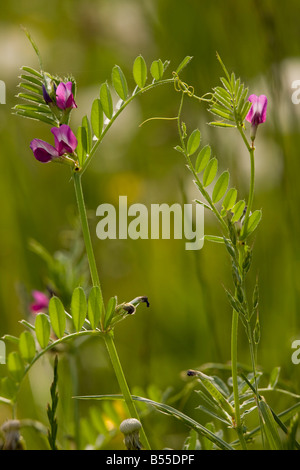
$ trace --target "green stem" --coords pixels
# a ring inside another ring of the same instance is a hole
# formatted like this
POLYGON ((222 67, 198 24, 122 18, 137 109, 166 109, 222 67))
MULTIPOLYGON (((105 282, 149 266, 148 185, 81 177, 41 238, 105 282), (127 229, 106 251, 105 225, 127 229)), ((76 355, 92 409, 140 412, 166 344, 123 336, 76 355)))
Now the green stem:
MULTIPOLYGON (((81 182, 81 174, 74 172, 73 177, 78 207, 83 234, 90 270, 93 286, 98 286, 101 293, 101 287, 92 244, 90 234, 81 182)), ((138 420, 139 418, 135 405, 130 393, 114 342, 112 332, 111 332, 104 335, 105 341, 116 377, 130 415, 138 420)), ((144 431, 142 427, 141 432, 141 438, 146 449, 150 451, 150 446, 144 431)))
POLYGON ((255 147, 250 145, 245 135, 242 127, 241 126, 237 126, 239 132, 246 146, 250 156, 251 173, 250 178, 250 183, 248 199, 247 207, 244 224, 246 230, 246 225, 248 222, 248 218, 249 218, 252 206, 254 193, 255 171, 255 164, 254 155, 255 147))
MULTIPOLYGON (((111 331, 105 335, 105 342, 113 367, 123 396, 129 412, 130 416, 139 420, 140 420, 135 404, 133 400, 125 378, 118 356, 113 338, 113 332, 111 331)), ((142 426, 140 433, 142 442, 146 450, 151 450, 147 437, 142 426)))
POLYGON ((243 450, 246 450, 247 448, 243 433, 242 426, 240 411, 239 400, 238 379, 237 364, 237 349, 238 327, 238 313, 233 309, 232 321, 231 344, 231 361, 232 377, 233 389, 235 408, 235 418, 236 422, 235 425, 238 436, 243 450))
POLYGON ((245 217, 245 227, 249 219, 247 218, 249 218, 252 206, 254 193, 255 171, 254 147, 251 147, 249 151, 251 167, 250 185, 249 192, 248 200, 247 209, 245 217))
POLYGON ((93 286, 97 286, 100 287, 100 282, 92 245, 88 223, 85 205, 81 181, 81 175, 75 172, 74 171, 73 177, 77 202, 80 218, 83 235, 89 264, 92 281, 93 286))

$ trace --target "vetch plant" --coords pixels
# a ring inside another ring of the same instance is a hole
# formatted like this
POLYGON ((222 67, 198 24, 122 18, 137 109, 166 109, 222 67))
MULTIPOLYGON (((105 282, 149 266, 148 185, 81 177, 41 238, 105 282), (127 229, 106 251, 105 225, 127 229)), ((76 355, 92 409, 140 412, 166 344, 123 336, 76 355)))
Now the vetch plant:
MULTIPOLYGON (((184 155, 189 169, 194 177, 194 181, 204 200, 195 202, 201 204, 214 213, 220 226, 222 236, 205 235, 206 240, 224 244, 231 260, 234 291, 225 290, 232 309, 231 364, 233 394, 231 396, 226 386, 220 388, 220 383, 200 371, 188 372, 188 375, 196 376, 210 398, 209 403, 212 409, 201 407, 209 413, 215 412, 221 421, 226 421, 229 427, 235 429, 242 449, 246 449, 251 436, 244 424, 246 414, 257 409, 259 418, 262 439, 273 449, 282 449, 282 443, 277 429, 278 425, 286 432, 286 428, 261 395, 258 386, 260 375, 256 367, 257 346, 260 339, 259 304, 258 283, 255 285, 251 301, 247 298, 246 278, 251 266, 253 247, 253 242, 249 239, 261 221, 262 213, 260 209, 252 211, 255 181, 255 149, 254 144, 258 126, 266 121, 267 107, 267 98, 264 94, 259 96, 252 94, 248 97, 248 90, 234 74, 229 74, 220 57, 217 55, 225 75, 221 80, 222 86, 215 87, 210 98, 206 96, 201 98, 190 94, 185 84, 181 84, 181 101, 178 116, 178 130, 181 144, 175 148, 184 155), (183 99, 186 94, 201 101, 204 99, 209 102, 209 111, 220 119, 209 124, 215 127, 237 129, 249 154, 250 160, 250 180, 247 204, 244 200, 237 200, 238 193, 236 188, 229 188, 230 173, 227 169, 218 177, 210 194, 207 188, 213 184, 218 172, 218 160, 211 156, 211 149, 207 145, 199 152, 194 164, 191 159, 200 147, 201 132, 196 128, 188 137, 185 123, 182 120, 182 111, 183 99), (252 372, 248 377, 238 374, 237 345, 239 321, 243 324, 249 344, 252 372), (249 143, 245 120, 251 123, 249 143), (250 402, 253 406, 250 410, 246 407, 250 402), (240 393, 244 389, 245 397, 240 393)), ((295 441, 295 446, 299 449, 299 444, 295 441)))
MULTIPOLYGON (((23 65, 18 97, 21 102, 14 107, 14 114, 48 124, 54 137, 54 146, 37 138, 31 140, 30 147, 35 158, 43 164, 61 163, 68 166, 74 186, 81 229, 90 276, 88 288, 83 288, 82 283, 73 279, 70 283, 73 287, 68 299, 59 292, 59 280, 63 285, 68 272, 36 242, 32 242, 33 249, 45 259, 54 279, 49 296, 39 291, 33 291, 32 316, 20 322, 26 329, 17 337, 5 334, 4 339, 16 347, 7 357, 7 376, 2 379, 0 402, 11 407, 13 424, 2 427, 3 434, 13 429, 13 447, 18 448, 21 439, 20 428, 30 425, 47 438, 51 449, 63 448, 57 437, 60 423, 56 416, 58 401, 58 363, 54 360, 54 376, 50 391, 51 402, 47 406, 48 427, 31 420, 18 420, 17 407, 21 386, 26 376, 37 361, 46 354, 69 347, 69 357, 77 349, 77 340, 95 336, 104 341, 120 390, 118 395, 99 394, 92 396, 76 396, 76 400, 124 401, 126 418, 117 424, 112 413, 116 432, 124 433, 126 447, 132 450, 150 449, 151 435, 147 438, 143 424, 144 415, 139 414, 136 403, 150 407, 183 423, 190 430, 182 448, 190 450, 203 449, 234 450, 238 448, 246 449, 259 435, 261 448, 283 449, 282 432, 290 448, 300 448, 296 438, 297 416, 300 407, 299 396, 278 388, 279 368, 274 368, 267 388, 258 387, 262 373, 257 370, 257 347, 260 337, 258 282, 254 287, 252 299, 248 300, 247 275, 251 266, 253 243, 250 238, 263 217, 260 209, 253 210, 255 175, 255 142, 258 126, 266 120, 267 98, 263 96, 249 95, 248 90, 234 74, 230 75, 220 59, 225 76, 221 78, 222 86, 215 87, 212 92, 201 97, 196 96, 193 88, 182 81, 179 75, 192 58, 186 57, 168 79, 164 77, 169 61, 154 60, 149 68, 141 55, 135 59, 132 71, 135 87, 130 94, 125 74, 118 65, 113 66, 111 77, 112 88, 107 81, 101 84, 98 96, 93 102, 90 114, 83 116, 79 129, 73 130, 71 120, 72 112, 79 111, 76 104, 76 83, 73 77, 56 77, 45 71, 37 48, 27 32, 40 61, 40 71, 23 65), (135 313, 140 304, 150 305, 147 296, 139 295, 132 300, 119 303, 115 295, 105 302, 91 239, 82 185, 82 178, 103 139, 126 107, 135 99, 158 86, 173 84, 181 100, 176 118, 179 140, 176 150, 183 155, 202 199, 195 202, 214 214, 219 224, 220 234, 205 235, 205 240, 222 244, 228 252, 232 268, 233 290, 225 289, 232 310, 231 357, 231 375, 227 384, 220 378, 195 369, 188 370, 187 376, 199 386, 197 392, 202 403, 199 408, 215 420, 204 425, 172 406, 162 398, 153 399, 131 394, 118 354, 114 339, 114 327, 135 313), (238 190, 230 185, 229 170, 223 171, 210 191, 218 173, 218 161, 208 145, 201 148, 201 134, 198 128, 189 133, 182 117, 185 97, 209 103, 209 111, 220 119, 212 122, 212 126, 237 130, 249 154, 251 171, 247 203, 238 197, 238 190), (295 404, 277 415, 267 402, 263 394, 274 390, 287 394, 299 401, 295 404), (249 345, 251 368, 247 370, 238 370, 238 328, 239 322, 243 325, 249 345), (257 411, 258 426, 248 430, 245 422, 248 414, 257 411), (228 440, 222 434, 222 427, 233 431, 228 440), (250 142, 245 125, 246 120, 251 123, 250 142), (119 98, 118 104, 114 109, 112 92, 119 98)), ((104 422, 92 410, 93 418, 106 437, 108 433, 104 422)), ((74 441, 77 449, 81 448, 78 420, 74 427, 74 441)), ((7 434, 4 438, 4 448, 8 441, 7 434)), ((9 434, 9 447, 12 440, 9 434)))
MULTIPOLYGON (((89 229, 81 180, 84 173, 93 158, 100 143, 123 110, 135 99, 142 94, 151 90, 157 86, 174 83, 174 77, 164 79, 163 75, 170 62, 153 61, 150 70, 152 81, 146 85, 148 72, 147 66, 142 56, 136 57, 133 67, 133 75, 136 85, 131 95, 128 90, 127 81, 120 67, 116 65, 112 71, 112 85, 120 101, 114 110, 111 89, 106 81, 100 87, 99 97, 94 100, 90 115, 83 117, 82 124, 74 134, 70 125, 71 112, 78 107, 75 100, 76 90, 76 82, 72 77, 62 78, 53 76, 44 70, 38 49, 28 32, 25 31, 39 57, 40 71, 26 66, 22 67, 19 98, 23 102, 14 106, 14 113, 19 116, 43 122, 50 125, 55 142, 54 146, 37 138, 31 141, 30 146, 35 158, 42 163, 61 163, 70 166, 73 181, 92 284, 88 297, 81 286, 76 287, 73 293, 69 312, 67 312, 60 298, 54 294, 49 301, 48 313, 43 312, 46 305, 44 295, 34 293, 36 302, 32 307, 36 315, 34 324, 24 319, 21 323, 28 328, 18 339, 7 334, 5 339, 18 345, 19 350, 9 354, 7 364, 10 375, 2 381, 2 390, 8 398, 2 397, 1 402, 12 404, 13 416, 15 418, 17 398, 21 383, 33 365, 42 355, 63 343, 85 336, 98 336, 104 339, 121 391, 131 418, 139 420, 139 416, 124 375, 115 345, 113 331, 116 324, 135 312, 140 303, 145 303, 149 306, 147 297, 141 296, 119 305, 116 297, 110 298, 106 306, 104 302, 89 229)), ((142 426, 140 433, 143 447, 149 450, 150 446, 142 426)), ((52 429, 51 445, 54 446, 52 429)))
MULTIPOLYGON (((233 74, 229 74, 220 57, 217 56, 226 77, 221 77, 222 86, 215 87, 212 92, 199 97, 195 95, 193 88, 182 81, 175 72, 175 90, 181 94, 179 111, 176 119, 180 143, 174 148, 183 155, 202 199, 194 201, 214 214, 218 222, 221 234, 204 236, 204 240, 224 245, 231 262, 233 286, 234 290, 225 289, 232 311, 231 350, 231 376, 226 384, 220 377, 206 374, 201 370, 187 370, 187 376, 194 378, 199 388, 197 392, 201 401, 199 408, 222 426, 235 432, 237 438, 227 443, 216 428, 214 423, 208 423, 204 426, 167 404, 135 396, 134 399, 151 405, 161 412, 169 414, 183 422, 192 430, 184 445, 184 449, 210 449, 215 448, 231 450, 238 448, 245 450, 253 447, 253 442, 258 442, 261 448, 280 450, 285 448, 300 449, 296 434, 298 424, 299 396, 277 387, 281 368, 275 367, 270 376, 268 387, 258 387, 263 375, 257 367, 257 351, 260 340, 259 299, 258 280, 255 285, 250 300, 248 295, 247 276, 251 267, 254 243, 251 237, 261 221, 262 213, 260 209, 253 209, 253 203, 255 184, 255 142, 258 126, 266 121, 267 99, 265 95, 249 95, 248 88, 233 74), (230 187, 230 172, 226 170, 218 176, 218 159, 212 155, 212 148, 208 144, 201 148, 201 133, 198 128, 189 133, 186 124, 182 119, 184 98, 186 97, 209 103, 209 112, 219 118, 209 124, 214 127, 235 130, 239 133, 250 159, 250 177, 247 201, 238 198, 238 190, 234 187, 230 187), (263 394, 272 391, 287 394, 297 400, 296 404, 278 414, 271 408, 263 394), (238 328, 240 322, 243 326, 248 341, 251 368, 244 371, 238 362, 238 328), (256 412, 258 425, 251 430, 246 427, 247 416, 256 412), (246 125, 245 121, 251 122, 250 130, 246 125), (290 427, 284 424, 291 419, 290 427)), ((108 396, 99 395, 80 397, 89 400, 108 400, 108 396)), ((222 368, 222 365, 212 364, 211 369, 222 368)), ((190 57, 184 61, 185 65, 190 61, 190 57)))

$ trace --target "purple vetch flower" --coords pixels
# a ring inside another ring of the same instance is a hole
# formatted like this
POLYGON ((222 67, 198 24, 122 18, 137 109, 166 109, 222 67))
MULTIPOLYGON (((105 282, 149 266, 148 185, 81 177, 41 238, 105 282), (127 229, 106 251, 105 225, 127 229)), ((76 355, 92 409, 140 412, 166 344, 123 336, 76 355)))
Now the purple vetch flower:
POLYGON ((256 132, 258 125, 264 123, 266 119, 266 115, 267 105, 268 101, 266 96, 262 95, 258 96, 254 94, 249 96, 249 100, 252 104, 252 105, 246 117, 246 120, 251 123, 251 130, 250 135, 252 140, 256 139, 255 138, 256 132))
POLYGON ((59 156, 58 152, 55 147, 44 141, 39 139, 35 139, 30 143, 30 147, 34 154, 35 158, 39 161, 43 163, 47 163, 49 162, 54 158, 58 158, 59 156))
POLYGON ((34 301, 30 306, 30 309, 32 313, 37 313, 42 311, 48 308, 49 303, 49 299, 43 292, 36 290, 32 290, 32 294, 34 301))
POLYGON ((57 87, 56 92, 56 103, 59 108, 63 110, 65 110, 71 108, 77 108, 72 91, 72 87, 73 85, 71 81, 70 81, 66 83, 61 82, 57 87))
POLYGON ((78 144, 78 142, 74 134, 69 126, 63 123, 60 127, 54 127, 50 130, 54 136, 55 142, 55 147, 58 152, 60 156, 66 153, 73 154, 78 144))
POLYGON ((54 136, 55 146, 54 146, 44 141, 39 139, 35 139, 31 142, 30 147, 33 152, 36 159, 42 163, 46 163, 51 161, 57 158, 63 157, 64 154, 73 154, 76 148, 78 143, 76 138, 74 134, 69 126, 64 124, 59 127, 54 127, 50 130, 54 136))

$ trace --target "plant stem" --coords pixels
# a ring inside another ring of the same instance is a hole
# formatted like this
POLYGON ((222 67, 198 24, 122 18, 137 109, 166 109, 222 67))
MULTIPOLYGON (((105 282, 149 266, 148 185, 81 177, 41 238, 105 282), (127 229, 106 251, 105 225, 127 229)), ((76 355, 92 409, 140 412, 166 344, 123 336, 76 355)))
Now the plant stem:
MULTIPOLYGON (((113 338, 113 332, 109 331, 105 336, 105 342, 116 376, 126 404, 130 415, 138 420, 140 420, 136 407, 129 390, 118 356, 113 338)), ((150 450, 151 449, 143 427, 142 427, 140 432, 141 434, 141 439, 146 450, 150 450)))
POLYGON ((73 177, 77 202, 80 218, 83 235, 89 264, 92 282, 93 286, 97 286, 101 289, 100 282, 92 245, 88 223, 85 205, 81 181, 81 175, 75 172, 74 171, 73 177))
MULTIPOLYGON (((90 270, 93 286, 98 286, 100 289, 102 299, 103 298, 93 248, 91 240, 86 211, 81 181, 81 174, 74 172, 73 177, 78 207, 83 234, 90 270)), ((135 405, 130 393, 114 342, 112 331, 105 334, 104 338, 118 383, 122 393, 130 415, 138 420, 139 418, 135 405)), ((141 438, 146 449, 150 451, 150 446, 144 431, 141 427, 141 438)))
POLYGON ((243 450, 246 450, 247 448, 243 433, 241 419, 239 401, 238 379, 237 366, 237 349, 238 327, 238 313, 233 309, 232 320, 231 345, 231 358, 232 378, 234 398, 235 408, 235 418, 236 422, 235 424, 237 433, 243 450))
POLYGON ((246 146, 250 156, 251 173, 250 178, 250 183, 248 199, 247 207, 244 224, 245 228, 246 230, 247 228, 248 218, 249 218, 252 206, 254 193, 255 171, 255 166, 254 153, 255 149, 253 145, 251 146, 248 141, 241 126, 237 126, 239 132, 246 146))
POLYGON ((251 210, 253 201, 254 191, 255 170, 254 149, 254 147, 251 147, 249 151, 251 167, 250 185, 249 192, 248 200, 247 209, 245 217, 245 225, 246 227, 251 210))

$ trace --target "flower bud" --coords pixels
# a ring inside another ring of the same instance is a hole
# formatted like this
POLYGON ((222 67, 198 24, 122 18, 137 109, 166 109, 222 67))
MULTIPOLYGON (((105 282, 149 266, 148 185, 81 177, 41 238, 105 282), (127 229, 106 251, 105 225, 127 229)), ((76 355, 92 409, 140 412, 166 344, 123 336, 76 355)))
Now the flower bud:
POLYGON ((253 94, 249 96, 249 100, 252 104, 252 105, 246 117, 246 120, 251 123, 250 136, 252 142, 255 140, 257 128, 259 124, 265 123, 266 117, 267 103, 268 101, 266 96, 262 95, 258 96, 253 94))

